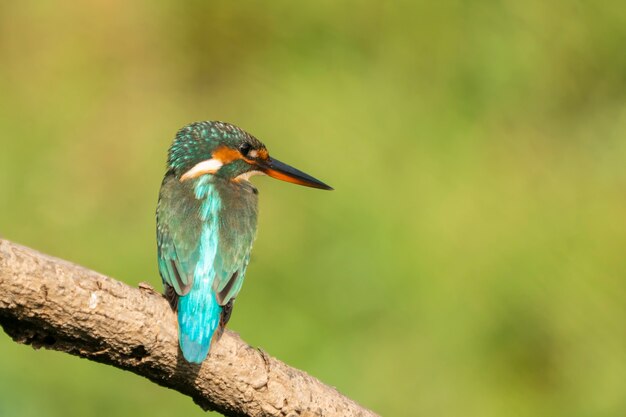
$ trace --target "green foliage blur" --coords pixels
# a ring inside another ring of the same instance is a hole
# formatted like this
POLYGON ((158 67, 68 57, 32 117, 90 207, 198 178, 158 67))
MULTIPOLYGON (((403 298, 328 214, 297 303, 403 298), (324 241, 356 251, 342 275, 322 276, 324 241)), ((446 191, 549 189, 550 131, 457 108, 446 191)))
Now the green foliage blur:
MULTIPOLYGON (((265 178, 254 179, 260 190, 260 225, 252 260, 230 324, 248 342, 334 386, 362 404, 388 416, 625 416, 626 408, 626 8, 622 1, 404 1, 386 2, 328 1, 76 1, 0 2, 0 235, 136 285, 144 280, 161 289, 156 263, 154 211, 168 147, 177 129, 196 120, 227 120, 264 140, 273 155, 329 183, 337 190, 325 193, 265 178)), ((66 355, 15 344, 0 331, 0 417, 205 416, 190 399, 126 372, 66 355)))

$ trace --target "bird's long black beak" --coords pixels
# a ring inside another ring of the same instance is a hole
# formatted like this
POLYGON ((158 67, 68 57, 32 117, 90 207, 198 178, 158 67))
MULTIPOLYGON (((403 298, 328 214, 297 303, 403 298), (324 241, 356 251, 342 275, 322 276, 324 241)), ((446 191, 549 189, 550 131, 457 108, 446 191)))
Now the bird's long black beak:
POLYGON ((265 161, 259 163, 259 168, 267 175, 277 179, 296 184, 326 190, 333 190, 333 188, 305 173, 273 158, 270 158, 265 161))

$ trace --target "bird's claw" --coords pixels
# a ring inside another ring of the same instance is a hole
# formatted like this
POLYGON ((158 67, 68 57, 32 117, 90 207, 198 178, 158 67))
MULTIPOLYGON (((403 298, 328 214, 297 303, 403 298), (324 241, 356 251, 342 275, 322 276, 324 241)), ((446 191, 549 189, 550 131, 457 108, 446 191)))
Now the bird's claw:
POLYGON ((145 291, 156 294, 161 295, 161 293, 160 293, 153 288, 149 283, 145 282, 141 282, 138 284, 138 288, 145 291))

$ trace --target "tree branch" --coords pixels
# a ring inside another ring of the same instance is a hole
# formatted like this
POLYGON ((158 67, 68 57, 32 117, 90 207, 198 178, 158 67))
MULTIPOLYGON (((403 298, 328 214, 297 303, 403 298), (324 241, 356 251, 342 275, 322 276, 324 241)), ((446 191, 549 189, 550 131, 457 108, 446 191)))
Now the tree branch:
POLYGON ((192 365, 183 360, 178 348, 176 317, 163 296, 146 286, 137 289, 77 265, 40 253, 0 238, 0 325, 16 342, 65 352, 130 371, 189 396, 205 410, 214 410, 229 416, 376 416, 373 413, 302 371, 290 367, 242 341, 236 333, 226 331, 202 365, 192 365))

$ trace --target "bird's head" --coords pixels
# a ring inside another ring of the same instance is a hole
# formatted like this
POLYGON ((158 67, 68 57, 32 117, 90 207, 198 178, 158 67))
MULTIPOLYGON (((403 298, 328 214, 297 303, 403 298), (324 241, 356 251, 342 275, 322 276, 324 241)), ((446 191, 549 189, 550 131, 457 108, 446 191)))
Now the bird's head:
POLYGON ((290 166, 270 157, 265 145, 253 136, 234 125, 222 122, 212 121, 191 123, 178 132, 169 152, 168 161, 168 166, 180 181, 184 182, 208 174, 215 175, 229 180, 236 181, 248 180, 253 175, 264 174, 285 181, 297 184, 321 189, 332 190, 330 186, 290 166))

